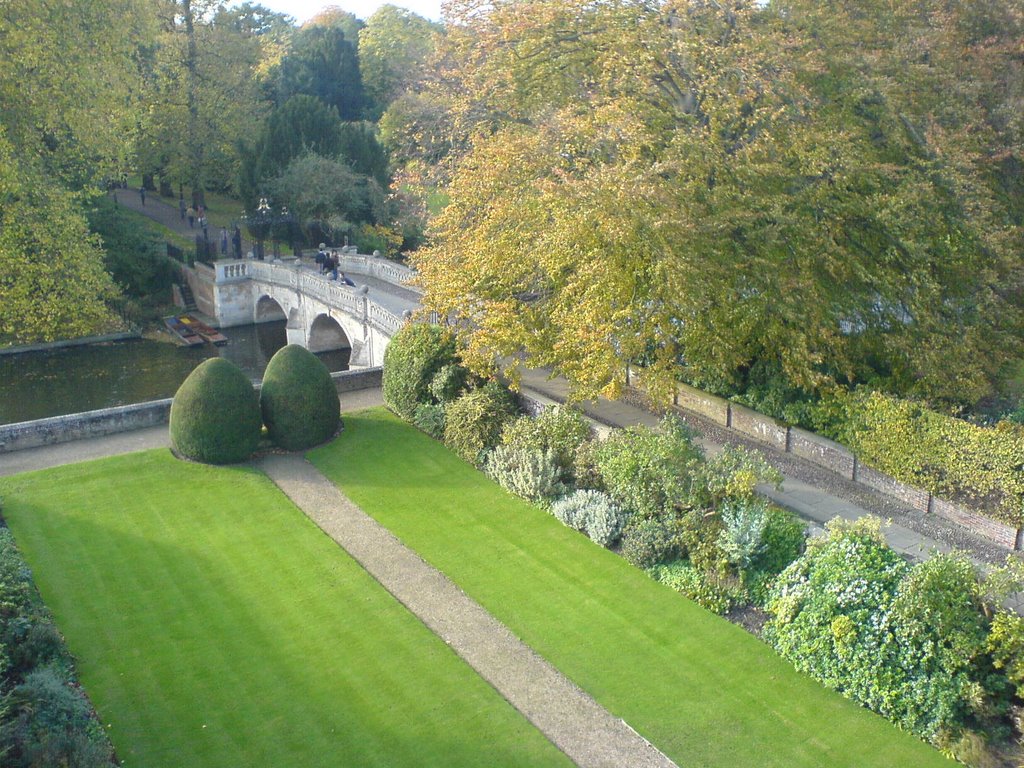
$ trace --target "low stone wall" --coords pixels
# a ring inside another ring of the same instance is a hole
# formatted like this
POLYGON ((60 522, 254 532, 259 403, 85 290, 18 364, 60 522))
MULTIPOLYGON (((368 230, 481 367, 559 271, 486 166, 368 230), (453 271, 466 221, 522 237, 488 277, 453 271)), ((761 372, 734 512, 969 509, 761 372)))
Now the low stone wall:
POLYGON ((777 450, 786 451, 789 443, 789 427, 771 418, 745 407, 730 403, 729 408, 730 413, 728 426, 740 433, 766 443, 777 450))
MULTIPOLYGON (((0 454, 21 450, 158 426, 168 423, 172 398, 98 410, 0 426, 0 454)), ((380 387, 382 376, 382 367, 333 373, 332 377, 339 393, 380 387)))
POLYGON ((675 400, 675 405, 703 416, 723 426, 728 426, 730 405, 727 400, 704 392, 684 384, 678 384, 675 400))
POLYGON ((811 432, 795 427, 790 427, 789 438, 789 449, 791 453, 835 472, 851 480, 855 479, 857 460, 850 451, 840 444, 811 432))
MULTIPOLYGON (((674 406, 695 413, 745 436, 753 438, 783 452, 792 453, 810 462, 898 499, 912 508, 928 514, 935 514, 960 525, 977 534, 1008 548, 1024 550, 1024 530, 992 519, 970 508, 938 498, 928 491, 909 485, 858 461, 850 450, 838 443, 802 429, 789 426, 750 409, 683 384, 678 384, 674 400, 674 406)), ((625 400, 648 408, 647 397, 635 386, 630 386, 625 400)), ((631 382, 638 385, 642 378, 631 371, 631 382)))

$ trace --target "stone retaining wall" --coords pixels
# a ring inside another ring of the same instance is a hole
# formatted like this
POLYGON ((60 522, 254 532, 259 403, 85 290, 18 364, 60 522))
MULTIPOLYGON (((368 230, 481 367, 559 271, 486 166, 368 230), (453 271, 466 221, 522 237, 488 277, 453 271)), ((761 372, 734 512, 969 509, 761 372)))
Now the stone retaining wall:
MULTIPOLYGON (((43 446, 163 425, 168 423, 172 398, 160 400, 0 426, 0 454, 43 446)), ((331 374, 339 393, 380 387, 382 376, 382 368, 377 367, 331 374)))

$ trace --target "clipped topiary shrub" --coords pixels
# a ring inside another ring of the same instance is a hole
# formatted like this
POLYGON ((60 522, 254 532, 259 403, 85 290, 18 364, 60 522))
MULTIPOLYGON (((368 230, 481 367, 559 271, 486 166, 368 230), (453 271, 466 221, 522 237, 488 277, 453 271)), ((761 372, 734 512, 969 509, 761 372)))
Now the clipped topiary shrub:
POLYGON ((278 350, 269 362, 264 377, 260 400, 262 418, 272 442, 286 450, 298 451, 323 443, 336 433, 340 424, 340 410, 337 390, 326 366, 313 353, 298 345, 290 344, 278 350))
POLYGON ((382 390, 384 402, 389 408, 406 421, 413 421, 417 405, 438 402, 431 390, 433 384, 435 389, 444 394, 454 394, 450 391, 458 382, 466 380, 462 375, 460 379, 456 340, 453 332, 439 326, 427 324, 407 324, 400 329, 390 341, 385 351, 382 390), (456 370, 449 370, 435 383, 435 378, 441 370, 454 365, 456 370))
POLYGON ((180 386, 173 400, 170 412, 170 434, 172 449, 178 456, 206 463, 219 464, 235 463, 248 459, 259 442, 262 424, 259 400, 250 381, 237 365, 224 358, 211 358, 199 365, 180 386))
POLYGON ((552 451, 499 445, 488 454, 485 463, 485 472, 508 491, 538 505, 545 506, 565 492, 565 487, 559 480, 560 472, 552 451))
POLYGON ((447 405, 445 413, 444 443, 466 461, 478 465, 483 461, 486 452, 498 443, 502 429, 506 423, 516 416, 516 405, 509 389, 496 382, 489 382, 482 387, 465 394, 447 405))

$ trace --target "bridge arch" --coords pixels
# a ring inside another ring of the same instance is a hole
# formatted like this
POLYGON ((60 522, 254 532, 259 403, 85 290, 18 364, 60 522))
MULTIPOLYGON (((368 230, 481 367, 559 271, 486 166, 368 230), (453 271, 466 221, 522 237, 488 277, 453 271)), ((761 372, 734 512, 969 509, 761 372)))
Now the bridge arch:
POLYGON ((283 306, 274 298, 266 294, 259 296, 254 309, 254 322, 260 323, 287 319, 287 314, 283 306))
POLYGON ((352 348, 352 342, 342 326, 336 319, 327 314, 319 314, 313 319, 308 335, 307 348, 314 353, 352 348))

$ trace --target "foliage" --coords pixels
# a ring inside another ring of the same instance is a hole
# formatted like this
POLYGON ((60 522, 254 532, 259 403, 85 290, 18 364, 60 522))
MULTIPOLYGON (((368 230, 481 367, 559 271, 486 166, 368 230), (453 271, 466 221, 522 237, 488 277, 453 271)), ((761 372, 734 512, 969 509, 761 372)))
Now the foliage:
POLYGON ((294 36, 290 50, 281 63, 277 80, 277 100, 280 105, 299 95, 314 98, 334 111, 343 121, 361 120, 365 106, 362 80, 356 48, 358 40, 339 25, 329 24, 312 24, 305 26, 294 36))
POLYGON ((730 573, 730 563, 728 557, 719 544, 724 530, 724 524, 720 515, 698 510, 691 510, 680 517, 678 521, 678 541, 685 556, 693 567, 707 574, 724 577, 730 573))
POLYGON ((423 75, 426 64, 434 50, 434 36, 442 32, 443 27, 406 9, 385 3, 366 19, 366 26, 359 32, 359 63, 363 81, 373 117, 378 118, 385 109, 423 75))
POLYGON ((684 559, 667 564, 655 566, 648 571, 653 579, 668 586, 712 612, 721 615, 727 613, 731 607, 743 599, 743 589, 728 584, 694 567, 684 559))
POLYGON ((770 609, 775 616, 766 628, 766 638, 795 666, 916 734, 931 739, 954 739, 966 730, 987 730, 1005 714, 1008 687, 1005 678, 995 674, 986 652, 987 620, 978 577, 971 562, 959 555, 937 555, 912 567, 884 543, 877 520, 868 519, 849 524, 831 523, 822 537, 809 541, 806 554, 782 572, 775 587, 770 609))
POLYGON ((172 448, 180 456, 205 463, 226 464, 244 461, 250 457, 259 442, 262 424, 259 399, 250 381, 237 365, 224 358, 217 357, 205 360, 184 381, 174 396, 170 412, 170 435, 172 448))
POLYGON ((766 549, 764 539, 768 521, 768 504, 764 499, 729 500, 719 508, 723 528, 719 536, 717 544, 730 563, 742 571, 748 569, 753 562, 761 557, 766 549))
POLYGON ((801 555, 804 550, 807 535, 804 522, 790 511, 772 505, 767 508, 767 520, 762 536, 763 549, 757 558, 752 562, 752 568, 761 573, 774 575, 780 572, 801 555))
POLYGON ((553 367, 575 385, 580 396, 617 393, 627 363, 644 358, 652 380, 674 380, 685 369, 699 377, 737 382, 757 361, 768 360, 793 388, 815 391, 834 382, 883 378, 900 390, 950 402, 974 402, 991 391, 1005 364, 1022 355, 1020 138, 1013 39, 1020 39, 1021 14, 1004 6, 991 22, 981 10, 951 12, 942 0, 909 5, 873 3, 868 12, 849 4, 839 11, 805 0, 765 3, 664 3, 537 0, 489 5, 465 0, 452 4, 438 83, 429 92, 447 111, 449 205, 433 220, 431 245, 415 254, 429 308, 462 321, 470 366, 519 353, 523 365, 553 367))
POLYGON ((684 552, 679 539, 679 526, 677 521, 649 519, 634 517, 626 527, 621 538, 621 553, 624 559, 639 569, 646 570, 656 565, 673 561, 679 559, 684 552))
POLYGON ((13 690, 11 696, 13 720, 5 725, 2 731, 3 743, 10 751, 6 765, 16 768, 28 768, 65 765, 86 768, 108 767, 114 764, 112 750, 94 716, 88 701, 80 689, 73 687, 53 668, 42 668, 28 674, 22 684, 13 690))
POLYGON ((104 255, 99 237, 89 233, 87 223, 79 208, 80 200, 16 156, 16 148, 5 140, 0 124, 0 240, 0 332, 23 342, 50 341, 60 338, 71 338, 109 331, 115 322, 107 304, 118 295, 114 284, 104 269, 104 255))
POLYGON ((552 451, 516 446, 498 445, 489 452, 484 463, 484 469, 486 473, 508 491, 538 505, 545 506, 564 494, 566 488, 560 480, 560 473, 552 451))
POLYGON ((409 323, 402 327, 391 339, 385 351, 382 393, 385 404, 398 415, 407 420, 412 420, 418 405, 439 402, 431 392, 431 385, 435 377, 444 367, 459 364, 455 337, 449 330, 429 324, 409 323))
POLYGON ((89 228, 100 237, 105 253, 105 267, 114 280, 127 295, 135 297, 157 297, 167 302, 170 285, 174 278, 173 267, 167 258, 165 245, 153 235, 138 227, 137 223, 107 196, 96 198, 88 212, 89 228))
MULTIPOLYGON (((467 462, 478 465, 484 460, 486 452, 498 444, 503 426, 517 415, 517 408, 514 399, 508 389, 500 383, 492 381, 477 389, 468 392, 446 405, 444 443, 467 462)), ((385 360, 385 372, 388 365, 385 360)))
POLYGON ((761 454, 739 447, 726 445, 720 451, 706 460, 701 470, 701 482, 707 490, 708 497, 706 504, 711 507, 716 507, 723 502, 731 500, 740 501, 749 501, 754 498, 756 485, 764 483, 773 485, 777 489, 781 487, 782 477, 780 472, 767 463, 761 454))
POLYGON ((991 427, 983 427, 926 409, 919 404, 885 395, 859 390, 843 398, 843 423, 839 434, 862 461, 907 482, 948 498, 963 498, 983 506, 990 513, 1012 524, 1020 523, 1024 510, 1024 427, 1005 421, 991 427))
POLYGON ((619 538, 630 519, 630 514, 617 505, 608 495, 598 491, 585 489, 576 491, 556 501, 552 506, 552 514, 567 526, 585 533, 592 541, 606 548, 612 546, 619 538))
POLYGON ((102 730, 98 728, 89 703, 79 688, 72 684, 72 660, 32 582, 32 576, 8 529, 0 527, 0 690, 8 707, 0 706, 0 753, 11 768, 58 765, 107 766, 112 765, 112 750, 102 730))
POLYGON ((337 389, 328 369, 320 359, 300 345, 290 344, 277 351, 267 365, 259 400, 263 422, 272 441, 286 450, 295 451, 304 450, 330 439, 338 430, 341 422, 337 389))
POLYGON ((994 668, 1002 670, 1014 688, 1018 699, 1024 698, 1024 618, 1018 614, 1006 611, 1001 611, 993 618, 987 642, 987 649, 992 655, 994 668))
POLYGON ((693 441, 692 433, 675 416, 665 416, 658 431, 645 427, 631 427, 613 432, 608 438, 594 447, 595 463, 605 489, 623 507, 643 517, 655 518, 691 506, 699 494, 702 453, 693 441))
POLYGON ((436 439, 442 440, 444 436, 445 422, 445 403, 422 403, 417 406, 413 415, 412 423, 427 434, 436 439))
POLYGON ((468 371, 462 366, 455 363, 450 363, 442 366, 432 378, 429 385, 429 391, 432 397, 439 403, 447 403, 457 398, 467 387, 469 383, 468 371))
POLYGON ((579 447, 590 438, 591 430, 583 415, 575 408, 558 405, 545 408, 537 417, 523 416, 507 424, 502 433, 501 440, 502 445, 518 448, 551 451, 558 466, 562 479, 567 482, 572 481, 574 461, 579 447))

